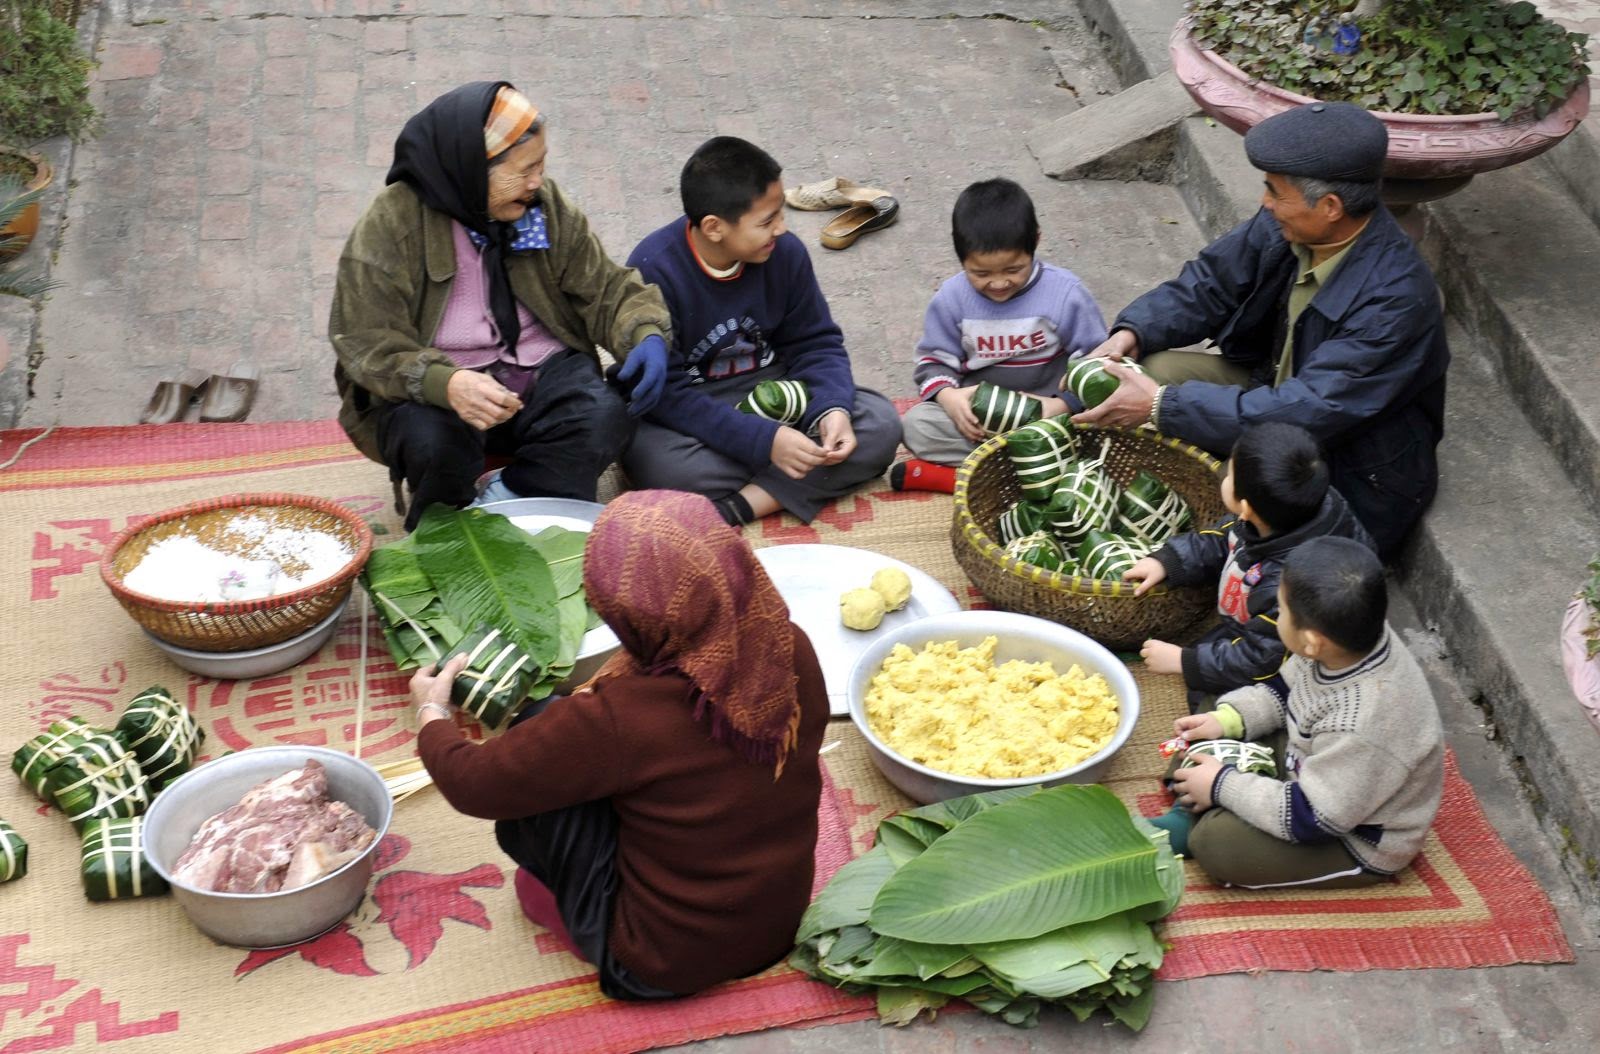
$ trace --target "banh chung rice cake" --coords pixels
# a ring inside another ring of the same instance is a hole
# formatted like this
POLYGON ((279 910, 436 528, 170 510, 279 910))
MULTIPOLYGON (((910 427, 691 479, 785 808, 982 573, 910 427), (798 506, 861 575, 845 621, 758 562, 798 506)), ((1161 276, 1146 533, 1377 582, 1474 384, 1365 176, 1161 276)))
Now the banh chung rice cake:
POLYGON ((1061 674, 1049 663, 1015 660, 995 665, 996 637, 990 636, 976 647, 962 649, 953 641, 930 642, 919 652, 897 644, 869 684, 865 704, 869 725, 881 740, 904 757, 951 775, 1003 779, 1043 775, 1079 764, 1102 750, 1117 732, 1120 701, 1101 674, 1088 674, 1075 664, 1061 674))

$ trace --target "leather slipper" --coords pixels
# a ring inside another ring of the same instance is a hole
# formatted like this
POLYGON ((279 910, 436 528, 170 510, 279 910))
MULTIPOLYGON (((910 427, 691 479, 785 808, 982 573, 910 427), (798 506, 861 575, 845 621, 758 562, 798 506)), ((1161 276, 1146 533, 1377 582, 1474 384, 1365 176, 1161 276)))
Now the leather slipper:
POLYGON ((848 247, 864 234, 883 229, 893 224, 897 219, 900 206, 898 200, 884 194, 868 204, 860 204, 853 206, 826 224, 819 233, 822 246, 832 249, 843 249, 848 247))
POLYGON ((886 190, 863 186, 841 177, 833 177, 788 189, 784 193, 786 203, 796 209, 806 211, 824 211, 859 204, 867 204, 880 197, 890 196, 886 190))
POLYGON ((196 369, 185 369, 177 379, 165 379, 160 381, 147 406, 139 418, 140 424, 160 424, 173 422, 182 418, 193 399, 197 397, 209 382, 209 376, 205 371, 196 369))
POLYGON ((242 421, 248 416, 259 384, 260 370, 246 361, 234 364, 227 375, 211 375, 200 409, 200 420, 207 422, 231 422, 242 421))

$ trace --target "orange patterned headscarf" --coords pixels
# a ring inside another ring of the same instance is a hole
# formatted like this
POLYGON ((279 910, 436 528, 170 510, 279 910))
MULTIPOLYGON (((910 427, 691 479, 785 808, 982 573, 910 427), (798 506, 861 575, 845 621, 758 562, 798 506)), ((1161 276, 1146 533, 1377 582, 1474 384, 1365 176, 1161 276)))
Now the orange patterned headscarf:
POLYGON ((712 738, 727 743, 753 762, 773 765, 778 775, 797 741, 800 709, 788 608, 746 542, 720 518, 707 498, 675 491, 649 490, 626 493, 614 500, 597 519, 585 545, 584 584, 589 603, 619 637, 622 647, 596 677, 680 671, 700 690, 695 718, 707 720, 712 738))

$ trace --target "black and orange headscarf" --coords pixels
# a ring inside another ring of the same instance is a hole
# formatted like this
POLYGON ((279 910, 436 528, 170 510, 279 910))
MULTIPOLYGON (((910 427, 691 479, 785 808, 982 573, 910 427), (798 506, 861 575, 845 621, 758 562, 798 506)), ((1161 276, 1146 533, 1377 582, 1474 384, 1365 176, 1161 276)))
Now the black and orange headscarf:
POLYGON ((700 690, 695 718, 707 720, 711 737, 726 743, 753 762, 773 765, 778 775, 797 740, 801 713, 788 608, 746 542, 721 519, 707 498, 675 491, 647 490, 626 493, 614 500, 598 518, 585 545, 584 584, 589 603, 619 637, 622 647, 596 677, 680 671, 700 690))

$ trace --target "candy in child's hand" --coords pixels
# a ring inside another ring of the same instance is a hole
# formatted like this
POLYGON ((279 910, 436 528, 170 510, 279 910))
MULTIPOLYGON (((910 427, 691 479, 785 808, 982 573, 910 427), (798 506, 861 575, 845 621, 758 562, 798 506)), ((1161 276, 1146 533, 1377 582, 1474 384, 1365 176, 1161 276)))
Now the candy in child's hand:
POLYGON ((1188 743, 1182 736, 1176 736, 1158 745, 1158 750, 1163 758, 1170 758, 1175 754, 1187 749, 1188 743))

